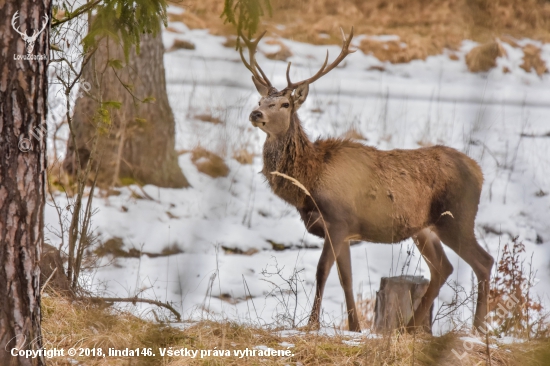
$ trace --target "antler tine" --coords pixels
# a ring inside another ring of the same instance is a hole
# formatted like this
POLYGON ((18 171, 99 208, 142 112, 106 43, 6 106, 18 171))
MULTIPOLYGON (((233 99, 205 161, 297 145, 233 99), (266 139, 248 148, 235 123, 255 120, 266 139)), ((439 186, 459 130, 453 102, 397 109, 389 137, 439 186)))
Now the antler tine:
POLYGON ((288 62, 286 73, 286 77, 288 86, 292 85, 292 83, 290 79, 289 72, 290 72, 291 62, 288 62))
MULTIPOLYGON (((287 84, 288 84, 287 88, 293 89, 302 84, 306 81, 305 80, 301 82, 295 83, 291 82, 289 73, 290 71, 291 62, 288 63, 286 74, 287 84)), ((314 78, 324 71, 327 64, 328 62, 329 52, 327 49, 325 60, 323 64, 317 73, 312 77, 310 79, 314 78)))
POLYGON ((42 29, 37 33, 41 33, 45 29, 48 24, 49 18, 47 14, 45 12, 44 17, 44 23, 42 29))
POLYGON ((264 31, 256 40, 252 41, 250 40, 241 33, 238 34, 243 40, 247 47, 249 51, 249 56, 250 64, 245 59, 242 50, 241 46, 239 50, 242 62, 244 63, 245 67, 251 71, 253 75, 259 82, 268 87, 272 87, 272 85, 267 77, 263 71, 257 63, 255 59, 255 55, 257 46, 262 37, 266 34, 267 31, 264 31))
POLYGON ((19 17, 18 11, 16 11, 13 16, 12 19, 12 26, 14 30, 18 33, 23 36, 28 36, 19 30, 19 26, 16 26, 15 21, 16 23, 16 19, 20 18, 19 17))
POLYGON ((295 89, 299 86, 305 84, 305 83, 310 84, 317 80, 328 73, 338 65, 347 55, 356 51, 357 50, 348 50, 353 37, 354 29, 352 26, 350 34, 347 39, 342 28, 340 28, 343 40, 342 50, 339 55, 331 64, 327 66, 328 60, 328 51, 324 62, 322 66, 316 74, 309 78, 302 81, 296 83, 292 83, 289 76, 290 66, 290 61, 287 70, 287 82, 288 84, 287 89, 295 89))

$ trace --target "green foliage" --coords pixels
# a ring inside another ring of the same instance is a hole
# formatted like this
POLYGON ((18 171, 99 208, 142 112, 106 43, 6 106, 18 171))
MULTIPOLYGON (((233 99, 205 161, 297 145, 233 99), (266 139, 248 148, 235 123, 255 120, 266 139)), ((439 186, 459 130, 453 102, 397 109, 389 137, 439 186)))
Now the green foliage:
POLYGON ((116 59, 112 59, 108 61, 108 66, 113 67, 115 69, 121 69, 123 68, 123 64, 121 60, 116 59))
POLYGON ((108 131, 110 127, 111 123, 111 116, 110 112, 106 108, 100 107, 96 110, 96 112, 93 118, 93 119, 96 124, 98 131, 101 135, 105 135, 108 131))
POLYGON ((221 16, 224 20, 224 24, 228 22, 236 26, 239 36, 244 31, 250 39, 257 31, 260 19, 264 14, 264 8, 271 17, 272 13, 272 8, 270 0, 225 0, 224 9, 221 16))
MULTIPOLYGON (((126 60, 128 60, 130 50, 132 46, 136 46, 136 53, 139 53, 140 38, 141 34, 148 33, 155 35, 160 31, 160 19, 166 27, 167 22, 166 7, 166 0, 104 0, 95 7, 96 13, 92 22, 89 33, 83 40, 84 50, 87 51, 96 47, 99 40, 103 38, 108 37, 118 43, 122 44, 126 60)), ((111 65, 115 68, 121 64, 111 65)))
POLYGON ((152 103, 156 102, 156 98, 152 96, 149 96, 147 97, 142 100, 142 103, 152 103))
POLYGON ((107 102, 103 102, 102 105, 104 108, 107 107, 111 107, 115 109, 120 109, 122 105, 122 103, 118 101, 105 101, 107 102))
POLYGON ((99 133, 103 135, 106 134, 111 126, 112 121, 110 109, 119 109, 122 107, 122 103, 118 101, 104 101, 97 109, 93 119, 98 129, 99 133))

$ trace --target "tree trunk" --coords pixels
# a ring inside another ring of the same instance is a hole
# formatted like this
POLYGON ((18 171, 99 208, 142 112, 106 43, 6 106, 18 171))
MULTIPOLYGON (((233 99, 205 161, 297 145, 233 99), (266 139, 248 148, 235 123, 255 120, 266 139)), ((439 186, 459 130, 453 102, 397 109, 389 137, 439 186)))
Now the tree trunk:
MULTIPOLYGON (((102 137, 102 155, 98 181, 99 186, 108 186, 125 183, 151 184, 164 187, 181 188, 189 185, 178 164, 175 148, 175 121, 167 98, 163 57, 164 50, 160 32, 154 37, 147 33, 141 37, 140 54, 136 55, 134 49, 130 50, 129 59, 124 67, 116 60, 125 61, 123 50, 119 44, 109 39, 102 40, 98 49, 90 61, 84 68, 80 85, 84 81, 90 84, 89 94, 102 101, 103 105, 87 95, 77 99, 73 119, 73 128, 82 168, 87 164, 96 131, 98 111, 100 106, 109 111, 111 123, 102 137), (112 108, 113 105, 105 102, 122 102, 120 109, 112 108), (154 102, 141 102, 148 97, 154 97, 154 102)), ((69 139, 67 154, 64 165, 68 173, 75 173, 77 161, 73 140, 69 139)))
POLYGON ((0 233, 0 365, 44 365, 44 358, 28 358, 11 355, 11 349, 37 350, 42 348, 39 280, 40 276, 39 262, 43 237, 43 214, 46 171, 46 141, 45 130, 47 111, 47 59, 16 59, 18 55, 49 55, 49 21, 51 17, 51 0, 33 1, 5 0, 0 2, 0 32, 2 36, 0 44, 0 233), (11 25, 12 18, 17 10, 16 25, 22 33, 32 34, 34 30, 39 31, 44 24, 44 14, 49 18, 46 27, 36 40, 33 46, 25 42, 11 25))
MULTIPOLYGON (((421 276, 407 276, 388 277, 382 277, 379 290, 376 295, 375 312, 375 317, 374 324, 376 332, 386 333, 406 326, 420 302, 428 287, 430 281, 421 276)), ((432 306, 429 313, 422 325, 425 331, 431 334, 433 305, 432 306)))

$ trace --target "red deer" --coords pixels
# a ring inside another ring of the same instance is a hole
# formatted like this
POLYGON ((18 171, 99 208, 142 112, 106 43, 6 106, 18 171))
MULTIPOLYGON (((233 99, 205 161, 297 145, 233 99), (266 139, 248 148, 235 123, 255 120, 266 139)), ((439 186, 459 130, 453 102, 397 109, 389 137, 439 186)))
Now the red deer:
POLYGON ((252 80, 261 96, 258 106, 250 113, 250 122, 267 134, 263 150, 263 174, 274 193, 297 209, 309 232, 325 239, 316 274, 316 292, 308 325, 318 327, 322 297, 328 275, 335 260, 345 296, 350 331, 360 331, 353 293, 349 240, 359 240, 376 243, 398 243, 408 238, 412 238, 429 267, 431 278, 428 288, 407 326, 407 331, 412 331, 423 322, 440 290, 454 269, 443 251, 440 239, 472 267, 478 279, 478 296, 473 327, 481 326, 487 313, 487 300, 490 275, 494 260, 475 240, 474 226, 483 180, 481 169, 475 161, 457 150, 442 145, 409 150, 398 149, 383 151, 346 139, 327 138, 312 142, 307 136, 296 113, 308 96, 309 85, 331 71, 351 52, 349 48, 353 33, 353 27, 347 40, 342 30, 343 47, 335 61, 328 65, 328 52, 324 63, 318 72, 308 79, 298 82, 291 82, 289 74, 291 63, 288 64, 286 75, 288 85, 280 91, 273 86, 255 60, 256 47, 264 34, 254 41, 241 36, 249 51, 249 62, 246 61, 241 47, 240 53, 243 64, 252 72, 252 80), (272 172, 278 172, 294 178, 306 188, 310 195, 286 178, 272 172))

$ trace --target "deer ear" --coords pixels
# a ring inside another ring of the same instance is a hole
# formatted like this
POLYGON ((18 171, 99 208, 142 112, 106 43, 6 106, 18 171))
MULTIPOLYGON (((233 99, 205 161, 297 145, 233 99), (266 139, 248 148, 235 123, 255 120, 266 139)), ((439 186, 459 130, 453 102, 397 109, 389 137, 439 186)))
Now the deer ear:
POLYGON ((298 110, 300 107, 305 101, 308 95, 309 89, 309 85, 310 84, 306 83, 301 85, 296 88, 293 95, 294 97, 294 110, 298 110))
POLYGON ((252 77, 253 82, 256 87, 257 91, 259 92, 262 97, 266 97, 268 95, 269 89, 269 88, 261 83, 253 76, 252 77))

